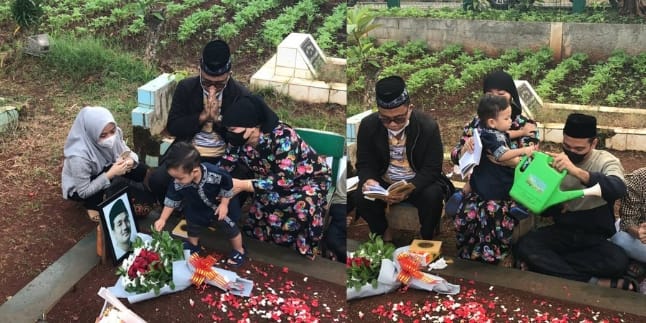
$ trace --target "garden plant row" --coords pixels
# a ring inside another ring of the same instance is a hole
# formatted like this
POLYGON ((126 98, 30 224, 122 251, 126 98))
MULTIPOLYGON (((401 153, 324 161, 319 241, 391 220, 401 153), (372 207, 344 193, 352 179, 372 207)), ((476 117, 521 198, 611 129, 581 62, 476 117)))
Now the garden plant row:
MULTIPOLYGON (((172 1, 160 0, 42 0, 43 15, 36 29, 54 36, 63 31, 69 31, 78 36, 101 34, 122 38, 142 36, 147 30, 151 18, 160 21, 178 20, 177 24, 168 31, 171 35, 165 41, 176 39, 182 43, 207 33, 212 38, 220 38, 229 41, 240 34, 242 30, 251 26, 261 26, 254 34, 260 35, 260 45, 275 47, 291 32, 297 31, 298 24, 310 27, 317 16, 324 14, 323 23, 313 35, 324 50, 332 50, 334 55, 344 54, 345 43, 333 41, 338 34, 345 32, 344 27, 347 4, 339 3, 331 13, 321 13, 321 6, 327 2, 320 0, 305 0, 295 1, 290 7, 277 0, 223 0, 219 1, 199 0, 172 1)), ((9 0, 6 4, 0 4, 0 23, 12 20, 9 0)))
POLYGON ((366 81, 375 75, 373 69, 377 68, 377 78, 393 75, 400 75, 406 79, 409 91, 415 95, 436 98, 447 95, 461 94, 467 98, 468 104, 473 104, 481 94, 480 82, 486 74, 497 69, 503 69, 509 72, 515 79, 528 80, 543 100, 549 102, 594 105, 615 106, 646 109, 646 53, 631 56, 622 51, 616 51, 607 59, 593 62, 584 54, 578 53, 559 62, 554 60, 552 51, 548 48, 533 50, 509 49, 497 56, 489 56, 478 50, 471 52, 464 51, 460 45, 452 45, 437 51, 428 50, 426 42, 414 41, 402 44, 395 41, 387 41, 380 45, 375 44, 370 52, 371 69, 367 69, 358 63, 359 59, 349 57, 348 78, 350 101, 359 97, 367 90, 366 81))

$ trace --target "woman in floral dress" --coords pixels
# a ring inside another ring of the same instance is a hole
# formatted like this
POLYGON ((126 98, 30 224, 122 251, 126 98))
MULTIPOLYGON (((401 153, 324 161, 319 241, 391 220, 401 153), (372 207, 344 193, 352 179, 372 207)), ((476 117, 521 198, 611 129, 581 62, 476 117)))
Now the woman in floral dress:
POLYGON ((279 121, 277 116, 259 96, 244 96, 222 115, 222 125, 227 128, 226 139, 229 145, 225 154, 220 162, 220 166, 231 172, 239 161, 248 167, 254 175, 254 179, 234 179, 234 192, 246 191, 254 193, 254 199, 243 229, 244 234, 260 240, 294 248, 302 255, 314 260, 322 234, 327 194, 331 183, 331 172, 323 157, 318 155, 306 142, 301 139, 293 128, 279 121))
MULTIPOLYGON (((481 261, 494 264, 504 260, 504 266, 512 266, 511 252, 512 234, 515 225, 520 220, 511 213, 523 211, 510 197, 490 199, 484 197, 471 190, 471 184, 467 183, 461 192, 455 193, 460 195, 454 221, 459 258, 481 261)), ((501 70, 497 70, 487 75, 483 82, 483 92, 505 97, 512 109, 510 130, 506 132, 511 139, 509 148, 514 149, 539 143, 535 121, 523 116, 518 93, 511 75, 501 70)), ((459 143, 452 151, 451 156, 453 163, 457 165, 466 145, 470 145, 472 149, 471 137, 474 129, 481 127, 481 120, 476 116, 469 124, 465 126, 459 143)), ((502 174, 488 174, 491 180, 490 187, 487 193, 500 188, 493 184, 495 180, 501 178, 502 174)), ((483 156, 480 163, 490 164, 489 159, 483 156)), ((513 179, 513 170, 509 169, 510 173, 513 179)), ((450 208, 447 202, 447 210, 450 208)))

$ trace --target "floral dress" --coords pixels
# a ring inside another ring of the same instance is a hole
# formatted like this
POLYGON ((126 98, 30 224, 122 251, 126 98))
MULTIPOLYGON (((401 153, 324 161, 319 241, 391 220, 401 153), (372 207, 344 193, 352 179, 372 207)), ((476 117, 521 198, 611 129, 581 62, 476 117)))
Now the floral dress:
POLYGON ((466 194, 463 204, 463 208, 455 217, 454 222, 456 229, 456 240, 458 251, 458 256, 464 259, 477 260, 495 264, 511 253, 511 249, 512 234, 517 220, 509 214, 511 209, 517 205, 513 200, 484 200, 474 192, 466 194))
POLYGON ((256 179, 253 183, 255 196, 242 230, 247 235, 263 241, 267 241, 296 249, 300 254, 311 257, 316 255, 322 234, 327 196, 331 183, 331 171, 323 157, 318 155, 309 145, 298 136, 294 129, 282 122, 270 133, 261 134, 257 146, 245 145, 238 147, 229 146, 226 153, 220 162, 220 166, 231 172, 238 162, 245 164, 254 174, 256 179))
MULTIPOLYGON (((496 264, 511 253, 512 233, 517 221, 510 213, 511 209, 518 205, 509 197, 502 199, 488 199, 482 197, 475 192, 470 192, 465 195, 461 208, 455 216, 454 223, 456 230, 456 239, 459 257, 465 259, 476 260, 488 263, 496 264)), ((476 116, 464 129, 460 142, 452 151, 451 158, 455 165, 459 163, 459 153, 467 138, 473 134, 473 129, 479 127, 479 120, 476 116)), ((507 143, 511 149, 527 146, 531 143, 538 143, 538 137, 519 137, 507 143)), ((510 130, 517 130, 523 127, 527 122, 534 122, 518 114, 512 123, 510 130)), ((480 163, 489 163, 488 158, 482 158, 480 163)), ((498 185, 492 182, 487 185, 498 185)), ((487 183, 481 186, 486 187, 487 183)))

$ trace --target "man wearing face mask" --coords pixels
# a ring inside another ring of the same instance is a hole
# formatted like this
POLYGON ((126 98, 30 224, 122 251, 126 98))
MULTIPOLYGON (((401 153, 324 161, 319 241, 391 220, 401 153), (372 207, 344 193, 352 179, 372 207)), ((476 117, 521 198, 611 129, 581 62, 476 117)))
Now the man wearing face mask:
POLYGON ((568 116, 563 132, 562 153, 550 154, 554 159, 551 166, 560 171, 566 170, 568 174, 561 184, 560 189, 564 191, 587 188, 600 183, 603 197, 585 197, 554 206, 546 210, 541 216, 552 216, 554 224, 529 233, 519 240, 516 250, 520 260, 526 264, 529 270, 573 280, 614 287, 630 289, 625 280, 618 279, 625 271, 628 264, 628 257, 622 249, 608 240, 616 231, 614 224, 614 201, 626 194, 623 167, 618 159, 606 151, 594 149, 598 142, 596 117, 573 112, 568 116))
POLYGON ((362 191, 366 191, 368 186, 378 185, 386 187, 395 182, 405 180, 413 184, 416 188, 408 195, 391 196, 387 201, 366 199, 363 194, 357 194, 356 209, 357 214, 365 219, 369 225, 371 232, 382 236, 385 241, 392 241, 392 235, 388 229, 385 211, 387 204, 396 204, 406 201, 417 207, 421 230, 422 239, 432 239, 440 220, 444 199, 450 191, 450 182, 442 172, 443 148, 439 128, 435 120, 414 109, 410 101, 404 80, 398 76, 391 76, 378 81, 376 85, 376 98, 378 111, 363 119, 359 127, 357 142, 357 158, 356 167, 362 191))
MULTIPOLYGON (((228 44, 221 40, 215 40, 210 42, 204 47, 199 64, 199 75, 183 79, 179 82, 173 95, 171 107, 167 121, 167 131, 178 141, 189 141, 194 145, 200 154, 202 162, 217 163, 224 153, 226 146, 224 135, 225 131, 220 122, 222 114, 240 97, 249 94, 249 90, 236 81, 231 74, 232 63, 230 50, 228 44)), ((162 202, 168 185, 173 180, 168 174, 162 158, 162 163, 152 175, 150 179, 151 189, 160 202, 162 202)), ((240 169, 236 175, 244 177, 245 169, 240 169)))

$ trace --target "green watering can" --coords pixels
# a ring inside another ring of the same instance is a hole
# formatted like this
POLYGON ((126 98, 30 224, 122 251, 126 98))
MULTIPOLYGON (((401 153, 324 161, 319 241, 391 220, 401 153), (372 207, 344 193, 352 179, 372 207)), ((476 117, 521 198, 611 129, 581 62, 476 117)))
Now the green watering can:
POLYGON ((539 214, 549 207, 567 201, 586 196, 602 196, 600 185, 598 183, 589 188, 562 192, 560 188, 561 183, 567 174, 566 170, 559 172, 551 166, 553 157, 541 152, 536 151, 530 156, 524 156, 516 167, 515 172, 514 182, 510 191, 510 196, 515 200, 526 207, 534 213, 539 214))

